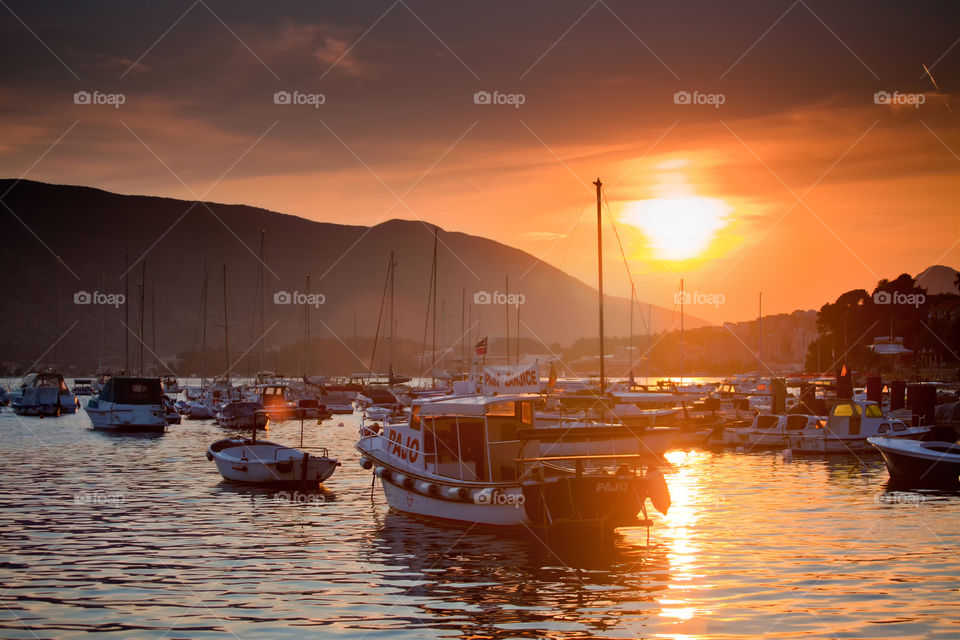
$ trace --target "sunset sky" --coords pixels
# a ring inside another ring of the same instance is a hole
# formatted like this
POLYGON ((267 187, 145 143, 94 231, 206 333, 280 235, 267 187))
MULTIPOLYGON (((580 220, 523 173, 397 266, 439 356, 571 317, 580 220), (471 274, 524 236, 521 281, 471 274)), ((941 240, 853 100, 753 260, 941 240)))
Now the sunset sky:
POLYGON ((630 295, 613 220, 641 300, 670 307, 681 277, 688 291, 722 296, 722 304, 701 304, 690 313, 714 322, 755 317, 758 292, 763 291, 765 314, 817 307, 850 289, 936 264, 960 264, 960 5, 954 2, 805 1, 640 3, 615 0, 564 2, 425 2, 418 0, 307 3, 214 1, 54 3, 7 0, 0 9, 1 86, 0 176, 93 186, 113 191, 249 204, 321 221, 371 225, 393 218, 420 219, 520 248, 594 285, 596 280, 594 180, 603 179, 606 197, 604 246, 608 293, 630 295), (497 92, 504 104, 475 104, 476 92, 497 92), (275 92, 286 92, 305 104, 275 104, 275 92), (104 104, 75 104, 75 93, 86 92, 104 104))

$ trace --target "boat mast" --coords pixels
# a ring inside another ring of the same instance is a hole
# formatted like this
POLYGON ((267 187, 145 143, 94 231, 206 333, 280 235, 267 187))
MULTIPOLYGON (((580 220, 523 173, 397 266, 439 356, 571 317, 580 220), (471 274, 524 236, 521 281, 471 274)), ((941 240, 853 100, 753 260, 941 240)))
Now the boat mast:
POLYGON ((432 387, 436 388, 435 367, 436 336, 436 326, 437 312, 436 305, 437 301, 438 275, 437 269, 438 265, 437 256, 439 227, 435 225, 434 230, 433 263, 433 298, 432 313, 433 317, 432 322, 432 331, 431 358, 433 362, 431 369, 431 377, 432 387))
MULTIPOLYGON (((101 305, 100 310, 101 310, 99 343, 98 352, 98 365, 97 372, 99 375, 103 370, 103 355, 104 341, 105 319, 105 313, 106 305, 101 305)), ((106 290, 105 279, 105 272, 102 271, 101 276, 101 290, 106 290)))
POLYGON ((230 378, 230 369, 231 365, 230 361, 229 332, 227 305, 227 269, 225 263, 223 266, 223 292, 224 314, 225 348, 226 375, 228 382, 230 378))
POLYGON ((599 315, 599 331, 600 379, 600 394, 604 393, 605 389, 604 346, 604 321, 603 298, 602 243, 601 193, 602 182, 599 177, 593 184, 596 186, 597 208, 598 271, 599 315))
POLYGON ((310 351, 311 347, 310 320, 309 298, 310 294, 310 275, 306 274, 306 294, 304 306, 306 343, 305 366, 305 376, 309 377, 311 365, 310 351))
POLYGON ((762 298, 763 292, 759 291, 758 308, 758 350, 757 354, 758 366, 758 379, 762 371, 762 298))
POLYGON ((680 330, 680 385, 683 385, 683 367, 684 345, 684 282, 681 277, 680 284, 680 321, 681 325, 680 330))
MULTIPOLYGON (((505 322, 506 330, 506 365, 510 366, 511 357, 510 356, 510 332, 509 305, 505 303, 504 305, 506 318, 505 322)), ((505 274, 505 300, 509 298, 509 276, 505 274)))
POLYGON ((389 342, 390 346, 388 364, 388 384, 393 375, 393 364, 395 352, 395 271, 397 264, 395 261, 395 252, 391 249, 390 258, 390 263, 388 268, 389 290, 389 320, 390 324, 389 337, 389 342))
POLYGON ((56 257, 56 287, 55 310, 55 337, 53 359, 53 364, 55 369, 59 370, 58 363, 59 326, 59 317, 61 290, 61 272, 60 268, 62 260, 58 254, 56 257))
POLYGON ((208 291, 208 274, 206 264, 206 251, 204 252, 202 263, 203 276, 201 298, 201 320, 202 324, 201 337, 201 377, 200 386, 202 391, 205 385, 206 371, 206 361, 207 351, 206 342, 208 291))
POLYGON ((129 255, 125 253, 124 290, 124 332, 124 363, 123 374, 128 375, 130 370, 129 357, 129 310, 130 306, 129 301, 129 255))
POLYGON ((153 352, 154 360, 154 374, 159 375, 160 366, 159 356, 157 355, 156 336, 157 315, 156 304, 156 300, 155 279, 151 279, 151 310, 152 314, 151 325, 151 348, 153 352))
POLYGON ((145 276, 146 262, 144 258, 141 262, 141 280, 139 286, 140 298, 138 322, 138 340, 139 344, 138 375, 143 376, 143 370, 144 360, 143 356, 144 342, 143 331, 144 333, 145 309, 145 276))

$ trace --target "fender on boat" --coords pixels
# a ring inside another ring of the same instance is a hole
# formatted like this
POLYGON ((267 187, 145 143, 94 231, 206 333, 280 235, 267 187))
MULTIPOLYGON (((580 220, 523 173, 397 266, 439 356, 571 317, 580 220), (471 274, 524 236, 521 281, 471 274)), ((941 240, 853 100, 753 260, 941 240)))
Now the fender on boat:
POLYGON ((359 461, 360 466, 364 469, 368 470, 372 468, 373 464, 372 460, 366 457, 361 457, 359 461))
POLYGON ((654 507, 662 514, 666 515, 671 505, 671 500, 668 486, 662 472, 658 469, 652 469, 647 473, 646 478, 648 486, 648 494, 654 507))

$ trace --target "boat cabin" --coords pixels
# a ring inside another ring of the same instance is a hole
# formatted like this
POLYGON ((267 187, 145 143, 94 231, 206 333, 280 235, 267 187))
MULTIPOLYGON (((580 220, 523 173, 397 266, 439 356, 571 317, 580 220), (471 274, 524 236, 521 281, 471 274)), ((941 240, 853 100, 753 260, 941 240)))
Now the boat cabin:
POLYGON ((135 377, 111 377, 104 385, 100 393, 99 403, 110 403, 124 405, 156 405, 163 406, 163 393, 160 378, 135 377))
POLYGON ((860 436, 864 437, 889 434, 900 431, 906 431, 907 427, 901 420, 885 418, 880 407, 876 402, 870 401, 840 400, 831 408, 826 428, 833 434, 839 436, 860 436))
MULTIPOLYGON (((523 458, 523 444, 520 438, 520 430, 533 428, 535 395, 490 396, 475 396, 414 402, 409 422, 387 425, 385 430, 387 452, 397 464, 401 464, 411 470, 465 483, 502 483, 519 481, 517 459, 523 458)), ((531 448, 530 457, 536 455, 531 448)))

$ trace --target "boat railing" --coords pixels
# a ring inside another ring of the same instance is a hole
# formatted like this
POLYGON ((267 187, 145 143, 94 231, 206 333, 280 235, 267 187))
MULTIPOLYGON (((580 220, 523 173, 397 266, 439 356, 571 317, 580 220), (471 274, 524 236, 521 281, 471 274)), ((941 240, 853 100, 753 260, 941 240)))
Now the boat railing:
MULTIPOLYGON (((287 446, 279 446, 274 449, 274 460, 279 462, 278 453, 282 450, 286 450, 298 452, 299 453, 307 450, 306 448, 300 449, 287 446)), ((327 447, 319 447, 314 449, 322 457, 329 458, 329 453, 327 447)), ((313 451, 306 451, 312 455, 313 455, 313 451)))

